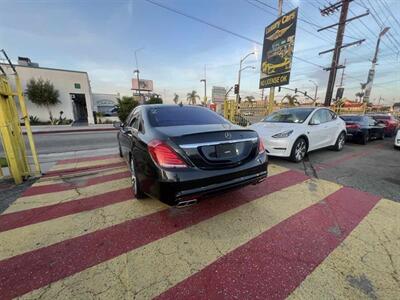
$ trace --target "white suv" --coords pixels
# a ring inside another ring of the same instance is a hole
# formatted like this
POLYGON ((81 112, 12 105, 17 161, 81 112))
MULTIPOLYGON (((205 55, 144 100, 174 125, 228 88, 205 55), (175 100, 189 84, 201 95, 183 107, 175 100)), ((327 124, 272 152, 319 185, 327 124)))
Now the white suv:
POLYGON ((400 129, 398 129, 397 132, 394 142, 394 147, 400 149, 400 129))
POLYGON ((250 126, 250 128, 258 132, 264 143, 267 154, 271 156, 288 157, 293 161, 298 162, 302 160, 307 152, 326 147, 332 146, 335 150, 339 151, 343 148, 346 138, 346 127, 345 122, 332 111, 326 108, 304 107, 292 108, 282 109, 271 114, 261 121, 250 126))

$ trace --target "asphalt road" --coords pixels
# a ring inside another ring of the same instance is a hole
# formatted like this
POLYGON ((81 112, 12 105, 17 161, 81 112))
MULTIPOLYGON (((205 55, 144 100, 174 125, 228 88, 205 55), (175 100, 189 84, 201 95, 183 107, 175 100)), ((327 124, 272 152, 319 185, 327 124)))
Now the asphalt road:
MULTIPOLYGON (((45 134, 35 134, 34 138, 38 154, 60 153, 85 150, 95 150, 109 148, 117 148, 117 131, 103 131, 101 132, 63 133, 45 134)), ((28 143, 26 148, 29 149, 28 143)))
POLYGON ((270 158, 270 162, 293 169, 300 169, 310 176, 336 182, 342 185, 351 187, 400 202, 400 151, 393 148, 393 138, 387 138, 383 141, 373 141, 366 145, 347 142, 341 153, 326 149, 310 152, 305 161, 297 164, 283 159, 274 158, 270 158))

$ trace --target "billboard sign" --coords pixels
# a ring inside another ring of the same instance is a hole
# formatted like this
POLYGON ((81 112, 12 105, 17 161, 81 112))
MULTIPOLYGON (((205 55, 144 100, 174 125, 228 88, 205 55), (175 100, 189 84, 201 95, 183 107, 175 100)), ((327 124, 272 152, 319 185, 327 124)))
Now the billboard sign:
POLYGON ((260 84, 259 85, 260 88, 267 88, 277 86, 285 85, 289 83, 292 60, 294 47, 298 8, 295 9, 280 17, 271 24, 265 28, 263 48, 261 64, 260 84))
POLYGON ((132 90, 138 90, 140 89, 142 91, 153 91, 153 81, 151 80, 140 79, 140 87, 138 84, 138 80, 136 79, 132 79, 132 90))
POLYGON ((226 89, 223 87, 213 86, 212 89, 212 102, 215 103, 223 103, 225 99, 226 89))

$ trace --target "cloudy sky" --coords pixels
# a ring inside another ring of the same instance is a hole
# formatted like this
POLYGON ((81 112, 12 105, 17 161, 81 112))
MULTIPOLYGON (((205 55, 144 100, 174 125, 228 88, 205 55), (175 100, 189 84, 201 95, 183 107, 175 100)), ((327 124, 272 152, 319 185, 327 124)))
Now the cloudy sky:
MULTIPOLYGON (((209 98, 212 85, 228 87, 236 84, 240 58, 252 51, 261 52, 264 28, 275 19, 277 0, 151 0, 231 32, 229 33, 157 6, 146 0, 65 0, 61 1, 37 0, 0 0, 0 48, 4 48, 15 61, 18 56, 26 56, 43 66, 88 71, 94 92, 130 94, 130 83, 135 67, 134 50, 141 49, 137 53, 142 78, 154 80, 155 90, 169 100, 177 93, 183 99, 188 91, 195 90, 203 96, 202 80, 206 68, 209 98)), ((347 48, 342 51, 341 62, 347 59, 344 80, 345 96, 352 98, 359 90, 360 82, 365 82, 380 28, 377 23, 390 26, 389 35, 384 35, 371 98, 376 101, 381 97, 388 103, 400 100, 400 0, 354 0, 350 5, 349 17, 363 13, 369 8, 373 14, 347 24, 344 43, 367 39, 362 45, 347 48)), ((323 17, 318 10, 329 2, 325 0, 284 0, 284 13, 299 6, 299 19, 297 27, 295 50, 290 86, 313 94, 314 86, 310 79, 319 84, 319 98, 323 99, 329 74, 321 68, 329 66, 332 54, 318 55, 319 52, 333 47, 336 34, 336 30, 317 32, 318 28, 338 21, 339 13, 323 17)), ((257 69, 242 72, 241 96, 251 95, 260 98, 258 86, 260 62, 261 56, 257 55, 246 60, 247 64, 257 69)))

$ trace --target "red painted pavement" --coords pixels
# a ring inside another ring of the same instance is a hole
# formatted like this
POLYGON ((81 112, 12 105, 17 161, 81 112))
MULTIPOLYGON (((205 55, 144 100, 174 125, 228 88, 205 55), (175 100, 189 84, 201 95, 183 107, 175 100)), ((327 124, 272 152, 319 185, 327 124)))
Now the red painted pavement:
POLYGON ((52 176, 58 176, 69 175, 73 173, 88 171, 102 170, 112 168, 127 166, 127 165, 124 161, 120 161, 122 162, 119 162, 108 164, 92 166, 87 167, 75 168, 59 170, 50 171, 46 172, 44 176, 41 177, 44 178, 52 176))
POLYGON ((21 196, 29 196, 42 194, 56 192, 64 191, 76 188, 81 188, 114 180, 125 178, 130 178, 130 171, 124 171, 118 173, 100 176, 92 178, 87 179, 81 178, 75 179, 77 178, 71 178, 65 179, 65 182, 61 183, 44 185, 38 186, 33 186, 26 190, 21 196))
POLYGON ((256 186, 249 186, 214 197, 201 202, 197 205, 182 210, 171 210, 167 209, 141 218, 135 219, 92 233, 71 239, 43 248, 0 261, 0 294, 5 299, 16 297, 59 280, 151 242, 159 239, 243 204, 254 200, 262 196, 282 189, 310 178, 299 172, 293 171, 288 171, 271 177, 256 186))
POLYGON ((61 217, 68 215, 90 210, 135 198, 131 187, 128 188, 122 189, 116 191, 108 192, 103 194, 71 201, 31 209, 7 214, 0 215, 0 232, 49 220, 61 217))
POLYGON ((379 197, 345 187, 329 196, 323 201, 311 206, 289 218, 223 257, 196 274, 160 295, 159 299, 284 299, 340 244, 370 211, 379 200, 379 197))
POLYGON ((69 159, 61 160, 57 161, 57 165, 64 164, 75 163, 91 161, 103 160, 106 159, 117 158, 120 156, 116 154, 110 154, 108 155, 99 156, 87 157, 82 157, 69 159))

